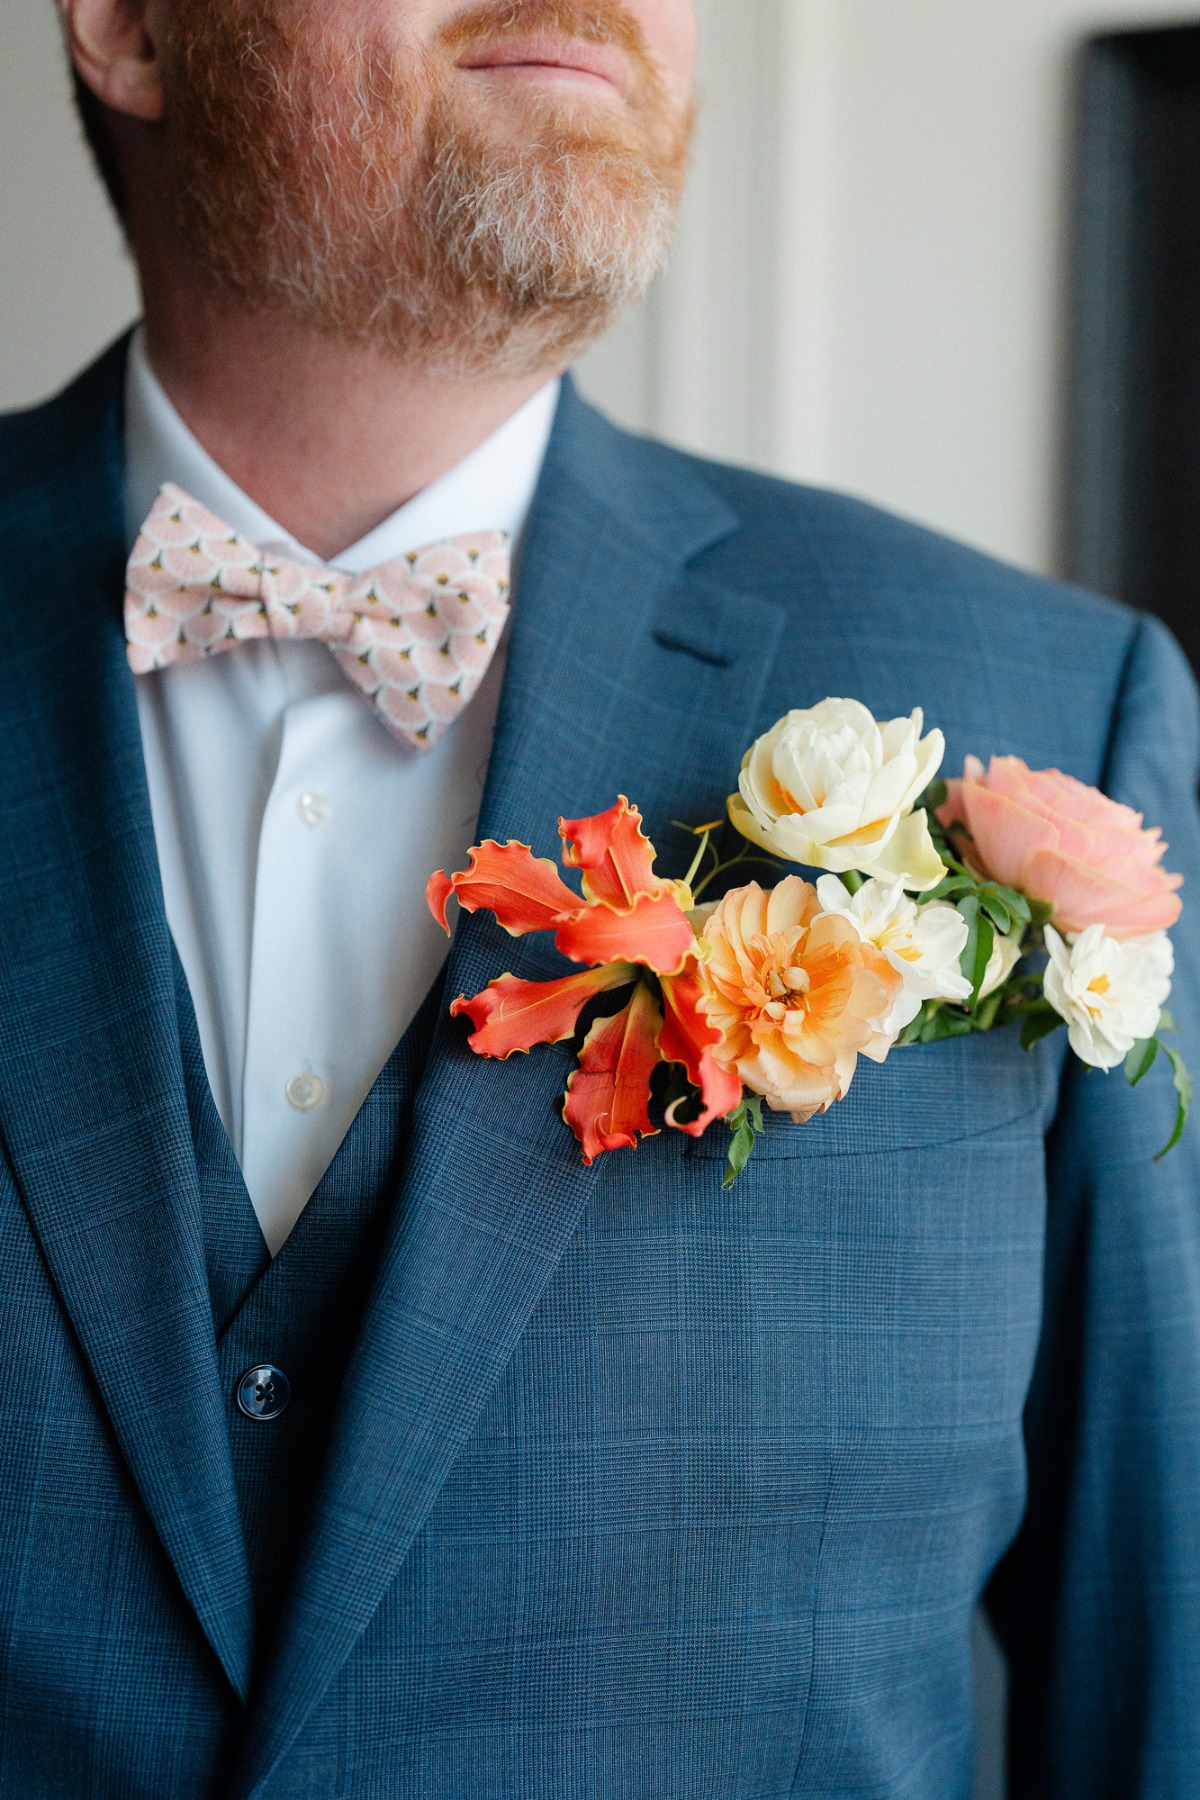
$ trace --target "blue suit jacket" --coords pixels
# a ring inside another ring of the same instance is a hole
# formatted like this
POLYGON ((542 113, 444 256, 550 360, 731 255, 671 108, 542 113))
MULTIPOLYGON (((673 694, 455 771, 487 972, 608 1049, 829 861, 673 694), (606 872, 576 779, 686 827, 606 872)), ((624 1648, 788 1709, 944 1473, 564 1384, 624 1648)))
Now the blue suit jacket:
MULTIPOLYGON (((273 1657, 251 1694, 251 1603, 216 1358, 165 922, 133 691, 122 644, 121 350, 48 405, 0 423, 0 1797, 237 1800, 786 1800, 952 1800, 971 1787, 971 1612, 987 1588, 1013 1663, 1013 1792, 1024 1800, 1195 1800, 1200 1783, 1200 1132, 1157 1168, 1173 1105, 1162 1070, 1140 1090, 1069 1067, 1056 1039, 1025 1055, 1010 1032, 909 1050, 861 1071, 849 1101, 803 1129, 777 1119, 735 1191, 722 1193, 720 1132, 696 1144, 670 1133, 586 1169, 558 1114, 568 1047, 493 1066, 468 1053, 463 1023, 444 1020, 418 1100, 413 1139, 306 1550, 273 1657)), ((482 833, 555 847, 554 821, 636 796, 666 860, 686 854, 669 821, 717 816, 744 745, 789 707, 848 693, 887 717, 921 704, 962 753, 1014 752, 1098 783, 1163 825, 1192 902, 1176 935, 1184 1044, 1200 1067, 1200 854, 1196 694, 1178 650, 1153 620, 1005 568, 853 502, 703 463, 613 430, 567 389, 528 531, 482 833)), ((515 943, 477 916, 455 935, 449 991, 474 991, 502 968, 542 976, 557 965, 540 938, 515 943)))

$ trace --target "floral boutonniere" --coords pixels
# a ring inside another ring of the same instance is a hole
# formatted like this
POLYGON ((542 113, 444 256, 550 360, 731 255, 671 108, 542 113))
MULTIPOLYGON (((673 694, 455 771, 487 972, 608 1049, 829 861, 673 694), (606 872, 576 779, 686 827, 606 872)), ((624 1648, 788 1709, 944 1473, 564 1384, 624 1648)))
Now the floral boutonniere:
POLYGON ((737 1180, 763 1128, 763 1104, 801 1124, 847 1096, 861 1055, 882 1063, 895 1048, 1012 1026, 1027 1049, 1065 1022, 1072 1051, 1093 1069, 1123 1069, 1135 1087, 1163 1054, 1170 1065, 1178 1103, 1170 1151, 1184 1132, 1193 1086, 1181 1056, 1160 1035, 1175 1030, 1167 1012, 1181 879, 1160 867, 1167 846, 1139 815, 1059 771, 1031 771, 1019 758, 968 759, 961 780, 938 780, 945 747, 940 731, 925 732, 922 712, 881 724, 857 701, 833 699, 788 714, 747 751, 727 813, 743 844, 723 861, 714 838, 724 821, 688 828, 700 842, 684 879, 661 877, 637 808, 623 797, 605 814, 559 823, 564 867, 580 874, 579 891, 525 844, 488 841, 472 849, 466 870, 430 877, 428 903, 444 928, 452 895, 467 911, 489 910, 512 936, 547 930, 575 970, 547 983, 501 975, 477 996, 456 998, 450 1012, 471 1020, 471 1049, 494 1058, 577 1037, 584 1012, 598 1002, 567 1088, 563 1114, 589 1161, 655 1133, 651 1084, 658 1080, 662 1122, 695 1137, 720 1120, 732 1132, 725 1183, 737 1180), (782 874, 768 887, 752 880, 706 902, 706 891, 756 863, 782 874), (815 883, 784 870, 797 865, 821 873, 815 883))

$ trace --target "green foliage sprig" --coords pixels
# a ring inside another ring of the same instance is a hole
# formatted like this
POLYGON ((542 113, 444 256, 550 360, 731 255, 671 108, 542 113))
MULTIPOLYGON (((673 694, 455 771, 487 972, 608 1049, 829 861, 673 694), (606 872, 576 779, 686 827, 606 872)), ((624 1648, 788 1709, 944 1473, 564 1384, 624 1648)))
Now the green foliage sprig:
POLYGON ((898 1040, 898 1044, 929 1043, 989 1030, 1017 1019, 1031 1027, 1030 1044, 1052 1027, 1045 1015, 1060 1025, 1061 1019, 1041 996, 1041 981, 1015 972, 985 998, 982 992, 998 939, 1008 939, 1021 959, 1043 948, 1041 932, 1051 913, 1016 890, 981 876, 959 855, 959 846, 936 816, 948 797, 947 783, 939 780, 928 789, 919 804, 927 811, 932 837, 948 873, 938 886, 921 897, 922 903, 940 901, 954 906, 968 928, 960 965, 964 978, 971 983, 971 996, 966 1002, 928 1001, 898 1040))

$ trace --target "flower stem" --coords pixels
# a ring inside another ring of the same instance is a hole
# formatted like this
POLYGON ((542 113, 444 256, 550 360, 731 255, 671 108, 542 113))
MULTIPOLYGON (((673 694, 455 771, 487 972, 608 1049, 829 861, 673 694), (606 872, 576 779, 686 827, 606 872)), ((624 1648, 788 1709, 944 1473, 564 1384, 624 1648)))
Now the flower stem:
POLYGON ((763 855, 756 854, 747 847, 739 851, 735 856, 724 862, 718 862, 705 878, 693 890, 693 896, 697 901, 708 886, 721 875, 736 867, 748 863, 782 867, 778 859, 763 855))
POLYGON ((684 884, 696 894, 701 890, 693 890, 693 884, 702 866, 710 845, 711 829, 705 829, 701 837, 700 845, 692 864, 684 880, 684 884))

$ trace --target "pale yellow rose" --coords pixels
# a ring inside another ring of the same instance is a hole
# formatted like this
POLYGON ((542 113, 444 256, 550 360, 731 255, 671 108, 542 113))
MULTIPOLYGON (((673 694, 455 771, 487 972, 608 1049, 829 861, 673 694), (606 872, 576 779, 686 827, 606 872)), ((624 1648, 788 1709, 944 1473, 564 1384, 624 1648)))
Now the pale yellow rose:
POLYGON ((924 737, 922 711, 880 725, 861 702, 829 698, 811 709, 791 711, 753 745, 743 760, 738 793, 728 800, 729 817, 738 831, 756 845, 785 860, 839 874, 855 871, 922 893, 937 885, 946 872, 931 838, 926 813, 913 807, 939 770, 946 750, 942 733, 936 729, 924 737))
POLYGON ((823 913, 815 887, 792 875, 768 892, 755 883, 726 894, 705 921, 698 974, 704 991, 704 1012, 722 1035, 712 1057, 775 1110, 788 1113, 800 1124, 846 1095, 861 1053, 882 1062, 895 1039, 887 1023, 904 986, 902 977, 847 917, 823 913))

